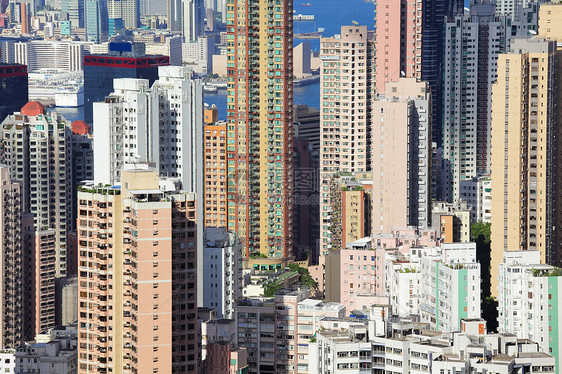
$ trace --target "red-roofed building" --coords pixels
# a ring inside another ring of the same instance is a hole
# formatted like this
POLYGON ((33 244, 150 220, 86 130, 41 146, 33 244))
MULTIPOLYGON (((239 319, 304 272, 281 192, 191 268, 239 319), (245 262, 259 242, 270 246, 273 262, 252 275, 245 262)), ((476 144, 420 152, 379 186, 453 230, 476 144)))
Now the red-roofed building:
POLYGON ((73 134, 80 135, 85 135, 90 134, 90 127, 86 122, 82 121, 78 120, 80 121, 76 121, 72 122, 71 126, 73 134))
POLYGON ((24 106, 21 110, 21 114, 23 114, 27 116, 34 116, 38 115, 45 114, 45 107, 40 103, 36 101, 31 101, 24 105, 24 106))

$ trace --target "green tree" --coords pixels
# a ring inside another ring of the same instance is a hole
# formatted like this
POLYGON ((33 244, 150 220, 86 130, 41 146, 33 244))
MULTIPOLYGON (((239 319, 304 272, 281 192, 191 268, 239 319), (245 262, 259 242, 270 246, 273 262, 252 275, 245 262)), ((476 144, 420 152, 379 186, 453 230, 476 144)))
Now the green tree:
POLYGON ((471 238, 473 241, 482 240, 485 244, 490 244, 491 224, 482 222, 478 222, 471 225, 471 238))
POLYGON ((301 285, 307 286, 311 291, 317 290, 318 288, 318 284, 310 274, 308 270, 299 266, 298 264, 294 263, 289 263, 288 267, 290 271, 298 272, 300 276, 300 281, 301 285))
POLYGON ((491 230, 490 229, 490 223, 477 222, 471 225, 471 240, 476 243, 477 260, 480 264, 481 268, 481 287, 483 300, 490 295, 490 255, 491 250, 490 245, 491 240, 490 237, 491 230))

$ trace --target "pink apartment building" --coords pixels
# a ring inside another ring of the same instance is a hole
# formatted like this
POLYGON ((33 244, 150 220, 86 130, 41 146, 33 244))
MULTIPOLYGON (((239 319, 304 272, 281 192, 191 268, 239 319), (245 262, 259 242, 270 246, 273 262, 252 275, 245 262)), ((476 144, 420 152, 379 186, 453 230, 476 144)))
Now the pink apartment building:
POLYGON ((377 0, 375 43, 376 47, 376 92, 385 92, 386 83, 396 81, 401 77, 421 79, 422 67, 422 18, 423 0, 377 0))
POLYGON ((433 247, 439 244, 437 231, 432 229, 420 230, 414 228, 394 229, 390 234, 378 234, 372 237, 363 238, 352 243, 348 243, 347 247, 337 251, 330 252, 325 258, 325 274, 330 275, 325 278, 325 293, 326 301, 333 302, 338 302, 344 305, 348 311, 358 309, 378 303, 384 303, 384 297, 386 293, 384 289, 385 269, 385 262, 388 254, 403 253, 410 253, 412 248, 425 247, 433 247))

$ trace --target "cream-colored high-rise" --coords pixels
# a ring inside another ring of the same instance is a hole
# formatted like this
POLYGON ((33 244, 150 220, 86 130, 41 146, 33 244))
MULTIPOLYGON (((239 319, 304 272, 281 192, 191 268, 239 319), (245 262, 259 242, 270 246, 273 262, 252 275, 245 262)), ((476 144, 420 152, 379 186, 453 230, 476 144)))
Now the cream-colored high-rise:
POLYGON ((374 34, 368 31, 367 26, 342 26, 341 34, 328 38, 322 38, 320 56, 322 63, 320 71, 321 79, 320 98, 320 226, 320 256, 324 255, 331 250, 338 250, 331 241, 332 209, 330 202, 330 186, 332 179, 340 173, 368 172, 371 168, 370 151, 370 120, 374 86, 374 73, 372 64, 374 49, 374 34))
POLYGON ((497 295, 498 277, 498 265, 502 260, 504 251, 540 250, 542 263, 550 262, 552 254, 553 219, 554 215, 553 203, 553 175, 555 171, 554 156, 555 151, 554 90, 556 49, 556 42, 538 38, 512 39, 511 52, 501 55, 498 60, 498 78, 492 89, 491 160, 492 195, 491 242, 491 296, 497 295))
POLYGON ((120 373, 197 373, 197 281, 196 277, 197 249, 195 193, 175 190, 173 181, 159 179, 157 171, 136 165, 133 169, 122 171, 122 188, 82 187, 78 193, 79 306, 78 372, 83 374, 107 372, 120 373))

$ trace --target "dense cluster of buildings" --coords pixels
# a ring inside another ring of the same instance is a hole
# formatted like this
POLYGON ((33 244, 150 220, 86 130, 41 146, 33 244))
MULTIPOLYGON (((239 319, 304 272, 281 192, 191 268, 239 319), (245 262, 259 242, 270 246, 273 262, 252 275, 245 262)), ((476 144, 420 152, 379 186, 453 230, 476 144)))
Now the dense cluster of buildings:
POLYGON ((562 5, 545 0, 472 0, 466 9, 462 0, 377 0, 373 25, 341 25, 339 35, 309 34, 319 39, 317 51, 309 40, 294 46, 293 25, 297 17, 292 1, 194 0, 8 0, 0 4, 0 371, 18 373, 374 373, 503 374, 560 373, 561 361, 562 220, 561 135, 558 124, 562 89, 557 79, 562 63, 562 5), (294 103, 295 85, 316 81, 321 104, 318 109, 294 103), (204 91, 226 89, 226 115, 205 104, 204 91), (84 108, 84 119, 69 122, 58 108, 60 103, 84 108))

